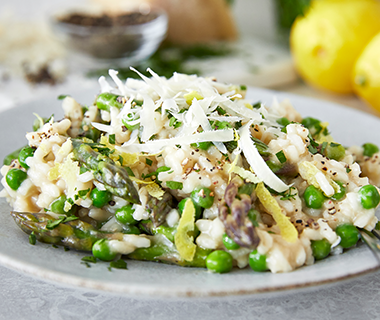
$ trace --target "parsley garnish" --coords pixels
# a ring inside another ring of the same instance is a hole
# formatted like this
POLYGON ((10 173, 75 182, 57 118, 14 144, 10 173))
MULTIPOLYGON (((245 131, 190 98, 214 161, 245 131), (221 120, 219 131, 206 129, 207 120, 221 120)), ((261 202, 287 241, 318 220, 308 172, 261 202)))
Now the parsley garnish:
POLYGON ((32 231, 32 232, 29 236, 29 242, 31 245, 35 245, 36 243, 36 237, 34 233, 34 231, 32 231))
POLYGON ((293 194, 292 195, 292 190, 298 190, 294 187, 290 187, 288 190, 280 194, 281 195, 283 196, 279 199, 282 200, 291 200, 291 199, 295 200, 295 196, 297 195, 297 191, 293 194))
POLYGON ((111 268, 123 269, 127 270, 127 264, 124 260, 120 259, 116 261, 112 261, 111 260, 109 269, 111 272, 111 268))
POLYGON ((172 181, 167 181, 166 184, 168 188, 173 190, 177 189, 182 190, 183 186, 183 183, 182 182, 172 181))
POLYGON ((146 158, 146 164, 150 166, 154 163, 153 162, 151 159, 146 158))
POLYGON ((46 227, 47 229, 51 230, 57 227, 62 223, 70 222, 71 221, 76 220, 79 218, 75 216, 71 216, 67 217, 65 216, 63 216, 55 220, 48 220, 46 227))
POLYGON ((83 256, 81 260, 85 262, 96 263, 97 261, 96 257, 92 256, 83 256))
POLYGON ((62 100, 69 96, 70 95, 60 95, 56 98, 59 100, 62 100))
POLYGON ((111 134, 110 136, 109 134, 109 139, 108 139, 110 144, 115 144, 116 142, 115 134, 111 134))
POLYGON ((287 159, 283 151, 282 150, 276 153, 277 160, 278 159, 282 165, 284 163, 288 160, 287 159))
POLYGON ((129 176, 135 177, 135 176, 131 168, 129 167, 125 167, 125 169, 127 172, 129 176))

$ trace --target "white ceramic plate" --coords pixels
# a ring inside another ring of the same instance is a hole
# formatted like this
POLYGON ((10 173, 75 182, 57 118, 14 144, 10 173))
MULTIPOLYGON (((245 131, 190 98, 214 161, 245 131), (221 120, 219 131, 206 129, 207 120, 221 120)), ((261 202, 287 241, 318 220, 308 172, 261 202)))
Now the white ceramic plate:
MULTIPOLYGON (((88 268, 81 263, 81 257, 87 254, 71 250, 66 252, 62 249, 39 243, 33 246, 28 243, 28 236, 18 229, 10 215, 10 208, 2 198, 0 204, 0 263, 11 268, 40 278, 74 286, 148 297, 199 297, 222 296, 253 295, 268 292, 281 292, 292 289, 302 288, 331 283, 361 275, 378 269, 377 261, 363 244, 338 256, 332 256, 311 266, 301 268, 291 273, 277 274, 252 272, 249 268, 241 270, 235 269, 229 274, 211 274, 204 269, 186 268, 149 262, 128 261, 128 270, 107 270, 108 263, 97 263, 88 268)), ((337 141, 345 145, 361 144, 369 141, 380 145, 380 119, 357 111, 334 104, 289 94, 259 89, 249 88, 248 98, 270 104, 274 96, 281 100, 288 97, 303 116, 311 116, 331 122, 329 128, 337 141)), ((34 119, 33 112, 48 118, 53 112, 58 120, 62 115, 60 103, 55 96, 30 102, 0 114, 0 134, 1 138, 0 153, 1 158, 25 144, 25 132, 30 130, 34 119)), ((81 104, 91 103, 97 93, 97 89, 72 94, 81 104)))

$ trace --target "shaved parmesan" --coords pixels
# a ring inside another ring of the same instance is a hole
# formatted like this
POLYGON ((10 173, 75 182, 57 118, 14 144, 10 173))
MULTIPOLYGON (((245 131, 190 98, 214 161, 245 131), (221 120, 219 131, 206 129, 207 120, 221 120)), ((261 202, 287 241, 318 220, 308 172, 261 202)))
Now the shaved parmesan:
POLYGON ((234 131, 231 129, 226 129, 224 130, 206 131, 199 133, 178 137, 168 139, 164 139, 149 141, 144 144, 138 144, 124 145, 121 147, 115 147, 119 150, 125 152, 143 152, 156 153, 160 151, 164 148, 168 146, 183 145, 181 144, 188 145, 194 143, 210 141, 216 141, 225 142, 234 140, 234 131))
POLYGON ((271 188, 278 192, 283 192, 289 189, 289 188, 281 179, 276 176, 273 172, 267 165, 264 160, 259 153, 256 147, 252 141, 250 131, 249 129, 252 122, 252 120, 245 125, 239 129, 239 133, 240 137, 241 147, 245 157, 252 168, 257 177, 263 181, 271 188))

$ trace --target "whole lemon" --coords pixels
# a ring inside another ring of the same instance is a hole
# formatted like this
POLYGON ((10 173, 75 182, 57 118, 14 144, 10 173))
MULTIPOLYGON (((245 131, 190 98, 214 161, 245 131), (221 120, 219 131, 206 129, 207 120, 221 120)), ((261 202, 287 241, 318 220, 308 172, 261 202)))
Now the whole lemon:
POLYGON ((305 81, 317 87, 339 93, 349 93, 353 91, 351 79, 353 65, 363 49, 373 36, 380 31, 380 1, 376 0, 313 0, 309 9, 303 17, 298 17, 292 27, 290 37, 290 47, 296 68, 305 81))
POLYGON ((352 76, 352 80, 354 91, 374 108, 380 112, 380 33, 378 33, 369 43, 359 57, 354 66, 352 76))

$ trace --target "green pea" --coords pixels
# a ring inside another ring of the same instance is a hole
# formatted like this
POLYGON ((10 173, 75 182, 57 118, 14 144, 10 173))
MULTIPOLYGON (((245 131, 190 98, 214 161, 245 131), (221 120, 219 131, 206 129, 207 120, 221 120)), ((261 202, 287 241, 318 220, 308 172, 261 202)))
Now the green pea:
POLYGON ((233 266, 233 259, 230 253, 227 252, 222 250, 216 250, 209 254, 206 259, 206 266, 209 271, 217 273, 226 273, 230 272, 233 266))
POLYGON ((90 199, 91 197, 94 206, 98 208, 100 208, 107 204, 112 198, 112 194, 109 191, 105 190, 100 190, 96 188, 95 188, 91 191, 90 195, 90 199))
POLYGON ((360 201, 363 207, 363 208, 367 209, 376 208, 378 205, 380 201, 380 196, 378 191, 376 187, 372 185, 365 185, 359 189, 359 195, 360 201))
POLYGON ((109 261, 114 260, 117 254, 117 253, 111 251, 110 247, 109 246, 109 241, 105 239, 102 239, 95 242, 92 247, 92 252, 93 256, 101 260, 105 261, 109 261))
POLYGON ((252 270, 256 271, 257 272, 262 272, 268 270, 266 260, 266 255, 263 255, 257 252, 259 251, 255 250, 251 252, 249 256, 249 264, 252 270))
POLYGON ((370 143, 366 143, 362 145, 363 149, 363 155, 368 157, 372 157, 375 153, 379 152, 379 147, 374 144, 370 143))
POLYGON ((222 240, 224 245, 227 250, 235 250, 240 248, 240 245, 239 245, 232 239, 226 234, 228 233, 224 233, 222 240))
POLYGON ((115 107, 119 109, 123 108, 123 104, 117 101, 117 100, 119 96, 115 94, 109 93, 105 92, 107 93, 102 93, 98 95, 96 102, 96 107, 97 105, 98 109, 107 111, 109 112, 111 107, 115 107))
POLYGON ((50 204, 50 211, 55 213, 69 215, 74 215, 77 209, 77 207, 74 203, 69 211, 65 211, 64 209, 67 198, 66 195, 62 195, 59 197, 50 204))
POLYGON ((322 239, 322 240, 311 241, 311 248, 314 256, 316 260, 320 260, 326 258, 329 254, 331 250, 331 246, 330 242, 326 239, 322 239))
POLYGON ((339 185, 340 189, 339 191, 334 194, 331 198, 334 200, 340 200, 345 196, 346 192, 346 188, 345 184, 339 181, 337 181, 335 182, 339 185))
POLYGON ((200 207, 205 208, 205 209, 210 208, 213 204, 214 200, 214 196, 210 189, 209 189, 205 187, 197 187, 196 189, 192 191, 190 196, 194 203, 200 207))
POLYGON ((306 189, 303 196, 307 207, 310 208, 316 209, 320 209, 323 205, 324 202, 326 198, 320 189, 318 189, 312 185, 311 185, 306 188, 306 189))
POLYGON ((133 214, 135 210, 132 204, 127 204, 129 205, 124 206, 121 208, 116 210, 115 215, 116 220, 124 224, 129 224, 133 225, 137 223, 139 221, 137 221, 133 218, 133 214))
POLYGON ((6 175, 6 181, 9 187, 14 190, 17 190, 25 179, 27 178, 27 173, 21 169, 13 168, 14 169, 10 169, 6 175))
POLYGON ((324 154, 327 158, 339 161, 343 159, 345 155, 345 149, 341 144, 333 143, 329 143, 326 147, 324 151, 324 154))
POLYGON ((126 234, 133 234, 137 235, 141 234, 141 233, 140 229, 137 226, 128 224, 123 227, 123 233, 126 234))
MULTIPOLYGON (((202 213, 202 209, 199 205, 195 204, 194 200, 192 200, 195 208, 195 219, 197 220, 201 217, 202 213)), ((181 216, 186 202, 189 198, 185 198, 181 200, 178 205, 178 209, 181 216)))
POLYGON ((207 141, 203 142, 195 143, 191 144, 192 147, 202 150, 207 150, 212 146, 212 142, 207 141))
POLYGON ((33 157, 35 150, 34 148, 27 146, 29 147, 24 147, 20 152, 18 156, 18 158, 20 165, 26 169, 30 168, 29 167, 26 163, 25 160, 29 157, 33 157))
POLYGON ((50 207, 50 211, 54 212, 55 213, 61 214, 65 214, 68 213, 64 211, 64 209, 65 203, 67 199, 65 195, 61 195, 61 196, 51 203, 50 207))
POLYGON ((348 248, 354 246, 358 241, 360 237, 359 231, 357 229, 354 225, 346 223, 347 224, 342 224, 337 227, 335 231, 337 235, 341 238, 340 246, 344 248, 348 248))

